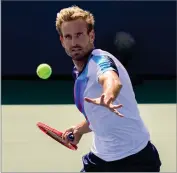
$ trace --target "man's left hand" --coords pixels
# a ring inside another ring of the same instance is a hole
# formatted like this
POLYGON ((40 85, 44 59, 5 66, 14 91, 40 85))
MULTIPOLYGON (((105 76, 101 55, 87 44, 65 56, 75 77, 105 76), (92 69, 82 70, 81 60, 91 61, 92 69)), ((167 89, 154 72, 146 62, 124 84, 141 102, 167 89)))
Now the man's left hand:
POLYGON ((116 110, 119 108, 123 107, 123 106, 122 104, 114 105, 113 102, 114 100, 112 96, 108 95, 107 96, 104 92, 101 96, 102 97, 94 98, 90 98, 86 97, 84 98, 85 100, 86 101, 93 104, 100 105, 106 107, 111 111, 117 114, 118 116, 123 117, 123 115, 118 111, 116 110))

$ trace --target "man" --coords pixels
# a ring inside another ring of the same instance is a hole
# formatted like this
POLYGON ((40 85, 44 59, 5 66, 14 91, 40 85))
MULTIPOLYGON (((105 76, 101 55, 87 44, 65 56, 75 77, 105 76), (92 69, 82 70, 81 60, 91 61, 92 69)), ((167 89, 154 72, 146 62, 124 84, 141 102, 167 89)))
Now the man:
POLYGON ((107 52, 99 49, 94 49, 94 41, 95 37, 94 28, 94 18, 91 13, 76 6, 63 9, 57 14, 56 24, 56 28, 60 36, 61 43, 67 53, 72 59, 74 66, 73 74, 75 77, 74 96, 76 106, 85 117, 85 120, 79 124, 66 130, 62 138, 68 143, 67 136, 71 131, 74 135, 75 139, 72 144, 78 144, 83 134, 93 131, 93 144, 90 152, 83 157, 83 164, 84 166, 82 172, 135 172, 139 171, 144 172, 159 172, 161 164, 157 150, 150 141, 150 136, 140 116, 132 86, 128 73, 123 66, 114 56, 107 52))

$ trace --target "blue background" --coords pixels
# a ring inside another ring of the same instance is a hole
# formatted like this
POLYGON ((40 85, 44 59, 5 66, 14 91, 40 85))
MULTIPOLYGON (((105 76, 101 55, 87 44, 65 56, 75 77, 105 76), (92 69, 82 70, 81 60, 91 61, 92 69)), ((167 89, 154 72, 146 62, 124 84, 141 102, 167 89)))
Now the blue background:
POLYGON ((71 59, 66 54, 59 41, 59 37, 55 27, 55 21, 57 12, 61 9, 75 4, 90 11, 95 15, 96 23, 96 46, 111 52, 111 53, 115 53, 114 40, 116 32, 121 31, 128 32, 133 35, 137 43, 137 51, 131 66, 131 70, 138 74, 167 75, 176 75, 176 51, 175 53, 176 45, 176 2, 119 2, 121 1, 113 2, 45 2, 6 2, 2 2, 2 76, 8 76, 35 75, 38 64, 46 62, 52 66, 54 75, 70 75, 73 65, 71 59))

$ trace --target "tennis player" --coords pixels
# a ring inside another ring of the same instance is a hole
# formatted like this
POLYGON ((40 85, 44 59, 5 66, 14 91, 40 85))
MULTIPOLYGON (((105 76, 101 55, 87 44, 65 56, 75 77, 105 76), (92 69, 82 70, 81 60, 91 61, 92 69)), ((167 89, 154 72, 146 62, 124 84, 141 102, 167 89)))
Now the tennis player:
MULTIPOLYGON (((69 57, 71 57, 74 64, 73 74, 75 78, 74 95, 75 103, 80 112, 85 116, 85 120, 79 124, 68 129, 64 132, 63 139, 68 143, 67 136, 72 131, 75 137, 74 144, 78 144, 83 134, 93 132, 93 142, 90 153, 83 156, 83 168, 80 172, 159 172, 160 170, 161 163, 158 152, 154 145, 150 141, 150 135, 141 118, 135 96, 129 76, 126 70, 116 57, 108 52, 94 47, 95 34, 94 31, 94 15, 76 6, 72 6, 61 10, 57 15, 56 22, 56 28, 60 36, 61 43, 69 57)), ((108 27, 109 21, 102 27, 108 27)))

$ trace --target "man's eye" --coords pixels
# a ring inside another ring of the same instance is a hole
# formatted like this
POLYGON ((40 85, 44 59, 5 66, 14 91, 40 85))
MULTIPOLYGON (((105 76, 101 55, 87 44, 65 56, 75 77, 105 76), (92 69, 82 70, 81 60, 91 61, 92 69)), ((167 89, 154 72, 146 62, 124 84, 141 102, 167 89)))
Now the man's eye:
POLYGON ((83 34, 81 33, 77 33, 77 37, 81 36, 83 34))
POLYGON ((71 36, 67 35, 66 34, 65 39, 71 39, 71 36))

